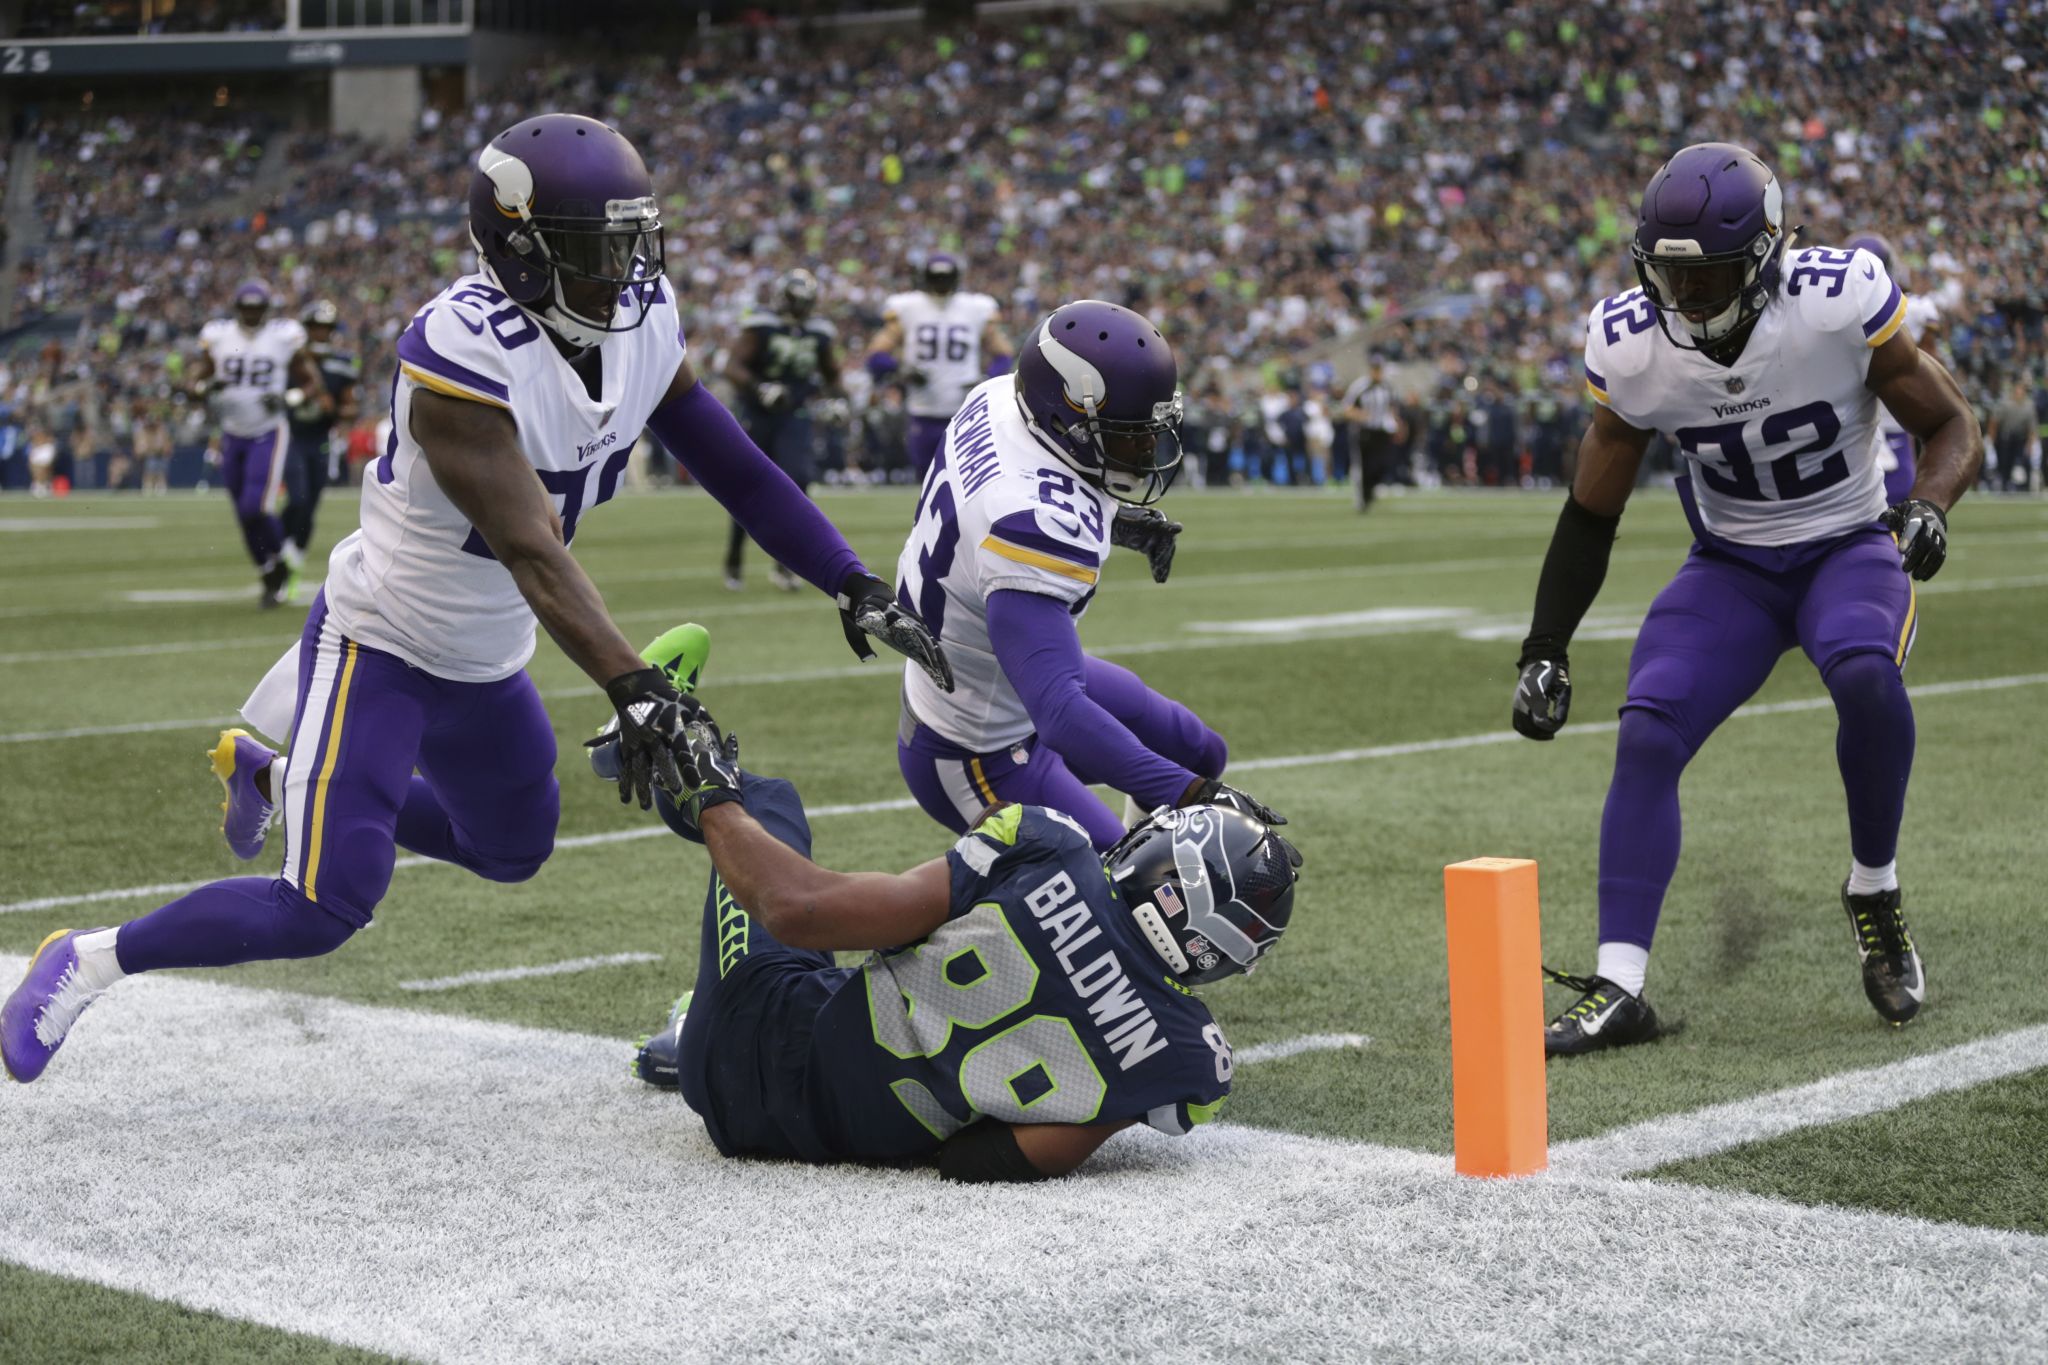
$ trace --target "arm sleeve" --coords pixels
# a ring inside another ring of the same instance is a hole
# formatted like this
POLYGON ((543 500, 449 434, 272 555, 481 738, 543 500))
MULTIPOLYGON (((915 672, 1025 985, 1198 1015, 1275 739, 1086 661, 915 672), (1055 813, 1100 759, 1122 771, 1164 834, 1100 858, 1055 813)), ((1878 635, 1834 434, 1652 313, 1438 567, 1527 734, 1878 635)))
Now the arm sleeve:
POLYGON ((826 515, 749 439, 722 403, 700 382, 680 397, 661 404, 649 418, 648 428, 671 454, 771 556, 827 594, 836 594, 849 575, 867 570, 826 515))
POLYGON ((999 1121, 988 1120, 972 1124, 944 1143, 939 1149, 939 1174, 946 1180, 967 1183, 1027 1183, 1050 1178, 1032 1166, 1023 1152, 1010 1125, 999 1121))
POLYGON ((1524 641, 1518 667, 1538 659, 1563 660, 1569 642, 1604 581, 1620 517, 1604 517, 1583 508, 1569 494, 1541 568, 1530 632, 1524 641))
POLYGON ((1002 590, 987 599, 989 633, 1000 668, 1019 695, 1041 738, 1063 756, 1086 755, 1086 767, 1148 808, 1176 804, 1197 775, 1146 748, 1132 732, 1087 694, 1084 679, 1084 657, 1068 606, 1061 600, 1031 591, 1002 590))

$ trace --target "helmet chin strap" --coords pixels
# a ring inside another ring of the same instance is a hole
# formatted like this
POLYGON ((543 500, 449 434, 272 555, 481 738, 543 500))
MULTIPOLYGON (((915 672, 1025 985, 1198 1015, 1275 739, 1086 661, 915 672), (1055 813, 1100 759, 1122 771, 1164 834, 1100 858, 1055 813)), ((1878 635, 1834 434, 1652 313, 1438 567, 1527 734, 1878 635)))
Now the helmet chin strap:
MULTIPOLYGON (((581 350, 601 344, 610 333, 608 329, 581 317, 569 309, 562 297, 560 275, 554 274, 551 283, 551 299, 543 309, 512 299, 516 306, 571 347, 581 350)), ((489 260, 479 248, 478 261, 481 272, 501 291, 511 296, 489 260)))

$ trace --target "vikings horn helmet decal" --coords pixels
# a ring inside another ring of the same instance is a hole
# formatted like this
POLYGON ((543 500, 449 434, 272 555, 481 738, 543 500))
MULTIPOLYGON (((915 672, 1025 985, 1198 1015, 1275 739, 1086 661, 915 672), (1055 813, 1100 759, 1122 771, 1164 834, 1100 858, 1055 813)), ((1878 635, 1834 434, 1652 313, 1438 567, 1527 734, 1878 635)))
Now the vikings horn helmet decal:
POLYGON ((1033 438, 1087 481, 1122 503, 1142 505, 1157 501, 1168 490, 1182 463, 1179 428, 1182 412, 1175 357, 1158 329, 1137 312, 1102 300, 1084 300, 1064 305, 1039 322, 1019 352, 1014 377, 1016 399, 1033 438))

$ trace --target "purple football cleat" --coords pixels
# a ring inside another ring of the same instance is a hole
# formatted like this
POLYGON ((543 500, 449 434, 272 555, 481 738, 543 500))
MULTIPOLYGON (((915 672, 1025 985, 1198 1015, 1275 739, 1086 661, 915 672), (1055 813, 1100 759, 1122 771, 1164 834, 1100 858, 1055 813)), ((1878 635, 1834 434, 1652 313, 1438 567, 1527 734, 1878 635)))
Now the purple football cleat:
POLYGON ((32 1082, 41 1075, 79 1016, 104 992, 83 985, 75 944, 80 931, 59 930, 42 941, 21 983, 0 1008, 0 1064, 15 1082, 32 1082))
POLYGON ((274 803, 263 795, 255 776, 275 762, 277 754, 240 729, 224 730, 217 745, 207 753, 214 773, 224 788, 222 832, 232 852, 243 861, 253 860, 261 853, 275 809, 274 803))

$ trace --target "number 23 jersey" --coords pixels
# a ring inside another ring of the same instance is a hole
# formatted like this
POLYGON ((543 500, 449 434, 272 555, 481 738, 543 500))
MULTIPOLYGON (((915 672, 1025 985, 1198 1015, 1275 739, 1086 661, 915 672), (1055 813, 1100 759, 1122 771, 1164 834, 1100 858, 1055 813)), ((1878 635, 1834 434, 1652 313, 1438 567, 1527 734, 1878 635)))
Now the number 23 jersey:
POLYGON ((1868 252, 1811 248, 1788 254, 1780 294, 1765 308, 1735 365, 1725 367, 1666 338, 1640 288, 1599 302, 1589 317, 1585 364, 1590 396, 1633 427, 1661 432, 1680 448, 1694 474, 1693 490, 1702 523, 1710 534, 1740 544, 1771 547, 1827 539, 1870 525, 1885 510, 1878 427, 1881 405, 1865 384, 1872 353, 1904 324, 1906 301, 1877 259, 1868 252))
POLYGON ((997 591, 1016 590, 1051 596, 1067 604, 1077 622, 1093 599, 1106 552, 1106 527, 1114 509, 1107 496, 1081 480, 1030 434, 1018 409, 1012 375, 981 383, 951 423, 921 492, 911 533, 897 564, 899 595, 943 642, 955 672, 955 691, 942 693, 915 664, 905 667, 905 700, 912 715, 932 731, 976 754, 1000 750, 1031 736, 1035 725, 995 656, 987 621, 987 598, 997 591))
POLYGON ((664 279, 648 284, 655 297, 641 326, 605 338, 600 395, 595 400, 538 324, 479 273, 458 280, 417 313, 397 343, 399 367, 393 381, 391 435, 364 475, 360 528, 332 551, 325 596, 338 628, 348 637, 391 653, 438 677, 471 682, 497 681, 521 669, 534 651, 536 620, 509 573, 437 482, 409 427, 413 396, 428 391, 505 410, 515 423, 518 443, 560 518, 564 542, 572 543, 583 515, 616 495, 640 432, 665 395, 686 353, 672 290, 664 279))
POLYGON ((1070 819, 1038 807, 1009 806, 963 837, 949 855, 953 917, 919 944, 874 955, 840 985, 816 1017, 808 1066, 812 1085, 826 1092, 810 1114, 837 1116, 803 1146, 808 1157, 889 1159, 919 1155, 983 1116, 1014 1124, 1140 1122, 1177 1136, 1215 1116, 1229 1090, 1233 1064, 1230 1047, 1204 1004, 1166 977, 1164 965, 1144 941, 1085 833, 1070 819))

